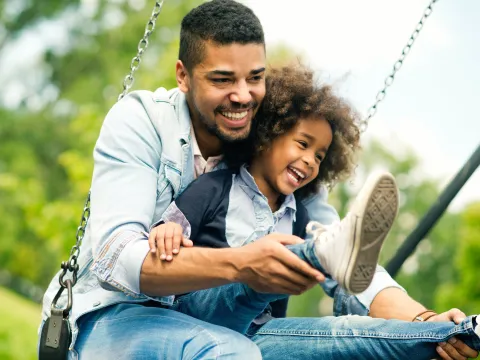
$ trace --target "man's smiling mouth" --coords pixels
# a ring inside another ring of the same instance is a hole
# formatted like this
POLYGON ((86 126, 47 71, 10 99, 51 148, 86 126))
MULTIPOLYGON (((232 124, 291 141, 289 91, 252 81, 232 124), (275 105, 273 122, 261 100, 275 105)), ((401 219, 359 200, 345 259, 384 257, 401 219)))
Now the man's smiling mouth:
POLYGON ((244 118, 248 113, 248 109, 247 111, 237 112, 220 112, 223 116, 232 120, 238 120, 244 118))

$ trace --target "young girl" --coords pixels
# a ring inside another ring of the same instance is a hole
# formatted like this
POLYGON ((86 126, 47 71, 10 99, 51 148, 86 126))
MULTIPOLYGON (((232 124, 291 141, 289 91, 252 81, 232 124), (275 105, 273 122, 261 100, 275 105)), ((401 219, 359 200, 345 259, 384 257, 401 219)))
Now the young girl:
MULTIPOLYGON (((313 235, 313 240, 289 247, 294 253, 353 293, 360 293, 368 287, 374 275, 380 250, 396 216, 398 205, 398 192, 393 177, 387 173, 376 174, 370 177, 347 216, 339 223, 328 227, 318 223, 310 223, 302 201, 308 200, 308 196, 318 192, 321 185, 330 185, 350 174, 354 166, 354 155, 359 146, 359 131, 356 125, 357 116, 343 100, 334 95, 330 87, 316 85, 311 71, 300 66, 292 66, 272 70, 266 80, 266 94, 262 108, 257 116, 252 135, 243 153, 225 151, 226 161, 232 165, 229 169, 215 171, 201 176, 186 188, 165 211, 160 222, 154 224, 149 239, 151 251, 159 253, 161 259, 171 261, 181 246, 240 247, 275 231, 306 238, 307 232, 313 235)), ((285 316, 287 296, 279 294, 260 294, 242 284, 236 283, 217 288, 194 292, 178 297, 174 308, 205 321, 228 327, 244 333, 253 320, 264 321, 270 316, 285 316)))

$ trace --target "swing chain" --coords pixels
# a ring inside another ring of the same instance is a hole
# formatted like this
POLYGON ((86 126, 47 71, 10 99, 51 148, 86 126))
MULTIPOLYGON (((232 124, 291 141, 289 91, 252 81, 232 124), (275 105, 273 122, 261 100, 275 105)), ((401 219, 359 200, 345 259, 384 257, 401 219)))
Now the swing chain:
POLYGON ((79 267, 77 262, 80 255, 80 246, 84 237, 90 214, 90 193, 89 191, 82 213, 81 220, 76 232, 76 244, 71 248, 69 259, 66 261, 62 261, 61 266, 62 272, 59 277, 60 288, 57 296, 52 303, 52 309, 55 308, 59 296, 66 287, 69 292, 67 307, 63 310, 66 315, 70 311, 72 302, 71 299, 71 288, 76 284, 79 267), (67 274, 67 272, 72 272, 72 278, 64 280, 64 278, 67 274))
POLYGON ((124 78, 123 85, 123 92, 119 95, 118 100, 119 101, 128 93, 129 89, 133 86, 134 80, 134 74, 140 65, 142 56, 147 48, 149 43, 148 40, 155 28, 155 24, 158 17, 161 11, 163 4, 163 0, 159 1, 157 0, 152 11, 150 18, 145 27, 145 31, 143 37, 139 42, 137 48, 137 54, 133 58, 130 65, 130 71, 128 75, 124 78))
POLYGON ((431 14, 433 10, 433 5, 439 0, 431 0, 430 4, 426 8, 419 22, 416 26, 407 43, 403 49, 401 54, 397 61, 394 64, 391 72, 385 79, 383 88, 377 93, 374 104, 368 109, 366 118, 360 122, 359 127, 361 133, 365 132, 368 127, 370 119, 377 113, 379 103, 383 101, 386 95, 387 90, 392 84, 394 82, 395 76, 402 66, 406 57, 410 51, 413 45, 424 25, 427 19, 431 14))

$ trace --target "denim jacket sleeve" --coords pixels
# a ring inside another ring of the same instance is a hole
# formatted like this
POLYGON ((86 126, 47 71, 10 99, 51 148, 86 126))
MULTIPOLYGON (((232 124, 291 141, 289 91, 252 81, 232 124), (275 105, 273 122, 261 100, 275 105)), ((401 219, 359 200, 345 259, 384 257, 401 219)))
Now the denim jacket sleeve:
POLYGON ((157 192, 161 160, 162 144, 140 94, 131 94, 113 106, 106 117, 94 150, 94 168, 91 192, 91 216, 90 221, 92 242, 93 262, 91 269, 104 288, 123 292, 134 297, 144 297, 140 293, 140 269, 149 250, 147 239, 142 233, 148 231, 153 219, 158 196, 157 192))
MULTIPOLYGON (((376 295, 381 291, 387 288, 394 287, 404 290, 386 271, 383 267, 377 265, 377 269, 371 284, 364 292, 355 296, 348 293, 345 289, 341 288, 335 280, 331 279, 327 279, 321 284, 327 295, 334 298, 334 315, 338 316, 350 314, 365 315, 369 313, 370 307, 376 295)), ((304 202, 311 220, 327 225, 339 220, 339 216, 335 209, 327 203, 328 197, 328 191, 325 187, 321 187, 319 192, 314 196, 307 199, 304 202)))

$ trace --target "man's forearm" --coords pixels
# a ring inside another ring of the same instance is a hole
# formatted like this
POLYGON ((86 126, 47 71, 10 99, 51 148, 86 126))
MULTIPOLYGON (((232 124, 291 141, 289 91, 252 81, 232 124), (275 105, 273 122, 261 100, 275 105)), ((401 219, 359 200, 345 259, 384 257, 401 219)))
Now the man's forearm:
POLYGON ((371 305, 369 314, 371 317, 389 319, 396 319, 410 321, 419 313, 426 309, 425 307, 413 299, 406 293, 400 289, 396 288, 388 288, 381 291, 374 299, 371 305))
POLYGON ((141 269, 140 280, 140 288, 142 293, 152 296, 161 296, 174 295, 224 285, 235 281, 238 270, 233 261, 236 256, 235 249, 214 249, 208 248, 194 247, 192 248, 182 248, 179 254, 175 256, 172 262, 163 261, 159 260, 158 255, 150 253, 146 256, 141 269))

